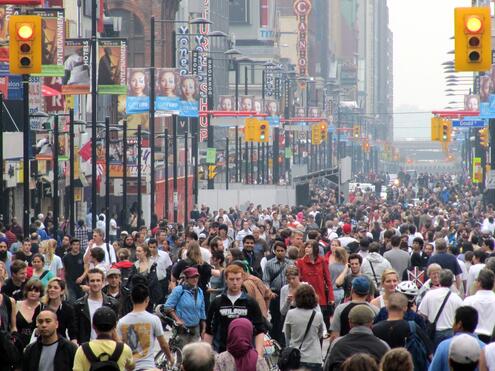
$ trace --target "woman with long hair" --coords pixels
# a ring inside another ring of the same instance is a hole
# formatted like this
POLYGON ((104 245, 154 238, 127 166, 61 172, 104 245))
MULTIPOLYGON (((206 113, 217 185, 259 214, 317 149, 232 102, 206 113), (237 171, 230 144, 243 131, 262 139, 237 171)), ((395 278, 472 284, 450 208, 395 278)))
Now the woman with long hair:
POLYGON ((334 239, 331 244, 332 253, 329 260, 329 270, 333 289, 334 295, 335 305, 340 304, 344 297, 344 291, 343 287, 338 287, 336 284, 336 279, 342 272, 345 268, 348 260, 348 254, 345 248, 340 247, 340 241, 334 239))
POLYGON ((33 268, 33 273, 31 279, 35 279, 39 280, 44 288, 45 288, 49 280, 53 278, 54 274, 50 270, 46 269, 45 264, 45 259, 43 255, 39 253, 33 255, 31 263, 33 268))
POLYGON ((394 269, 390 269, 390 268, 383 271, 381 278, 382 294, 371 301, 371 304, 378 308, 386 307, 388 303, 388 296, 396 292, 397 285, 400 281, 399 280, 398 274, 394 269))
POLYGON ((51 271, 53 275, 58 277, 63 278, 64 274, 63 273, 63 264, 61 258, 55 254, 57 246, 57 241, 54 239, 48 239, 46 243, 43 254, 45 259, 45 268, 51 271))
POLYGON ((322 371, 322 355, 321 340, 325 330, 325 326, 322 314, 315 309, 318 305, 318 300, 315 291, 312 286, 305 284, 301 284, 295 292, 295 298, 296 308, 289 310, 286 317, 283 330, 288 346, 300 349, 301 359, 300 367, 305 368, 311 371, 322 371), (304 337, 308 324, 310 329, 304 337))
POLYGON ((139 273, 146 275, 149 273, 151 267, 151 263, 149 259, 150 255, 150 252, 146 244, 142 246, 137 246, 136 249, 136 257, 137 259, 134 264, 137 271, 139 273))
POLYGON ((24 297, 25 299, 17 302, 16 326, 20 342, 25 346, 29 343, 33 332, 36 327, 36 318, 40 311, 40 299, 43 293, 43 287, 40 280, 34 279, 30 279, 25 285, 23 289, 24 297))
POLYGON ((66 338, 68 337, 72 341, 77 344, 77 325, 75 321, 74 310, 73 306, 68 301, 64 300, 66 286, 65 281, 57 277, 54 277, 48 281, 46 293, 41 299, 41 310, 47 309, 57 314, 58 326, 57 331, 59 335, 66 338))
POLYGON ((299 270, 301 280, 310 284, 314 288, 319 300, 319 304, 324 315, 325 323, 328 329, 330 325, 329 320, 330 314, 327 310, 329 306, 333 306, 334 300, 333 286, 330 277, 328 266, 322 256, 319 256, 319 243, 315 240, 308 240, 304 245, 305 256, 297 260, 296 265, 299 270))
POLYGON ((0 275, 0 329, 9 333, 16 331, 16 303, 14 299, 6 295, 1 293, 2 288, 6 279, 5 277, 0 275))

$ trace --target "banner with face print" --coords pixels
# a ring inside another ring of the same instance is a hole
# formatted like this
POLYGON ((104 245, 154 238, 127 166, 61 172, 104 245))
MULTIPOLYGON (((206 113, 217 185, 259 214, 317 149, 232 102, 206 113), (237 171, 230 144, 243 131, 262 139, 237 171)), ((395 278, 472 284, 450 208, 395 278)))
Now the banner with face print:
POLYGON ((260 97, 254 97, 253 102, 253 110, 257 113, 263 113, 263 99, 260 97))
POLYGON ((274 99, 265 99, 265 112, 268 116, 266 119, 269 121, 271 126, 279 126, 280 124, 279 110, 279 106, 278 102, 274 99))
POLYGON ((149 69, 143 68, 128 68, 127 74, 128 89, 126 103, 126 110, 127 114, 141 113, 149 111, 149 69))
POLYGON ((179 112, 180 106, 179 88, 180 86, 180 74, 178 69, 174 68, 159 68, 155 70, 155 79, 156 83, 155 90, 155 109, 158 111, 162 111, 179 112))
POLYGON ((101 94, 126 95, 127 91, 126 75, 127 71, 127 39, 113 38, 104 39, 100 38, 98 41, 98 93, 101 94))
POLYGON ((219 97, 218 110, 223 111, 234 111, 235 109, 235 98, 234 96, 226 95, 222 95, 220 96, 219 97))
POLYGON ((240 96, 239 101, 239 110, 242 111, 253 111, 254 109, 254 96, 240 96))
POLYGON ((61 90, 62 94, 67 95, 90 94, 90 39, 65 39, 64 60, 64 69, 65 73, 61 90))
POLYGON ((64 66, 65 31, 65 22, 64 9, 50 8, 43 9, 41 8, 34 8, 30 10, 30 14, 41 16, 42 20, 42 72, 36 76, 59 77, 63 77, 65 73, 64 66))
POLYGON ((183 117, 199 117, 199 86, 197 76, 189 75, 180 76, 180 84, 179 88, 180 100, 180 111, 179 115, 183 117))

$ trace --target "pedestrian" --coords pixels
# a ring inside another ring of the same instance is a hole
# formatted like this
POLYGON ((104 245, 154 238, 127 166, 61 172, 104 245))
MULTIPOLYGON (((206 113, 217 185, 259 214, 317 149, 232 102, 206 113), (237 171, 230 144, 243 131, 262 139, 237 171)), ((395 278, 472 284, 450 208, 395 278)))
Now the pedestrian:
POLYGON ((392 267, 397 273, 398 277, 402 277, 404 271, 406 270, 410 263, 410 257, 407 251, 400 249, 400 244, 401 240, 399 236, 392 236, 390 241, 392 248, 388 251, 383 254, 384 258, 386 258, 390 263, 392 267))
POLYGON ((318 300, 315 291, 311 285, 307 284, 301 284, 297 289, 295 293, 295 298, 296 308, 289 310, 286 317, 284 325, 284 332, 286 339, 286 344, 290 347, 299 349, 301 355, 300 362, 300 366, 312 371, 322 371, 322 362, 321 341, 326 330, 326 328, 321 311, 315 310, 318 305, 318 300))
MULTIPOLYGON (((342 371, 364 371, 362 370, 371 371, 379 371, 377 363, 375 359, 369 355, 365 353, 357 353, 346 359, 344 363, 340 366, 342 371)), ((328 369, 325 367, 325 371, 328 369)))
POLYGON ((481 348, 477 340, 473 337, 467 334, 462 334, 455 337, 452 341, 449 348, 449 364, 452 371, 473 371, 478 368, 481 352, 481 348))
POLYGON ((380 371, 413 371, 415 370, 412 357, 410 353, 404 348, 399 347, 394 349, 389 350, 383 357, 380 363, 380 371))
POLYGON ((92 317, 92 325, 96 334, 96 338, 83 344, 76 350, 72 371, 88 371, 99 362, 100 357, 104 354, 107 356, 102 359, 108 359, 113 365, 121 370, 130 369, 134 369, 133 357, 131 349, 128 345, 119 341, 116 331, 117 317, 114 310, 108 307, 104 306, 97 309, 92 317))
POLYGON ((22 371, 64 370, 68 370, 72 369, 77 348, 73 343, 61 336, 58 331, 58 321, 57 316, 52 310, 42 310, 36 318, 36 323, 38 335, 37 341, 27 346, 24 352, 22 366, 22 371))
POLYGON ((167 357, 168 363, 172 366, 175 362, 174 357, 171 352, 164 335, 160 319, 155 315, 148 313, 146 310, 150 301, 148 288, 144 285, 138 284, 132 288, 131 297, 133 308, 131 312, 127 314, 118 321, 117 328, 117 333, 124 343, 129 345, 131 349, 136 370, 154 369, 155 365, 154 359, 156 342, 167 357))
POLYGON ((72 239, 70 243, 71 249, 62 259, 64 269, 65 281, 67 285, 67 293, 68 299, 72 302, 83 296, 83 292, 80 286, 85 278, 84 271, 83 253, 81 251, 81 242, 77 239, 72 239))
POLYGON ((182 366, 182 371, 214 371, 215 361, 215 355, 212 349, 211 345, 205 342, 195 342, 185 346, 182 353, 183 357, 182 366))
POLYGON ((387 306, 389 296, 396 292, 396 288, 400 281, 399 276, 396 270, 392 269, 387 269, 383 271, 380 279, 382 290, 382 294, 371 301, 371 304, 378 308, 382 308, 387 306))
POLYGON ((233 371, 268 371, 269 368, 264 358, 259 355, 252 345, 253 331, 253 325, 248 319, 242 318, 238 318, 231 322, 228 329, 227 340, 227 350, 219 354, 216 360, 214 371, 221 371, 226 370, 233 371))
POLYGON ((2 287, 2 293, 18 301, 23 299, 23 288, 26 281, 27 275, 27 263, 21 260, 16 260, 12 261, 11 268, 11 277, 7 279, 2 287))

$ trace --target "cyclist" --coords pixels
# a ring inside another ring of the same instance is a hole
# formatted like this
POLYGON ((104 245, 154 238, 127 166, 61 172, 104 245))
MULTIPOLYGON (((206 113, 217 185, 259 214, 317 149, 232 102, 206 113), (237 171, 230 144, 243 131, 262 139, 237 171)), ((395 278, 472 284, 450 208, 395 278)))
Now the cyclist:
POLYGON ((198 287, 199 277, 200 275, 197 268, 193 267, 185 268, 182 274, 185 279, 183 284, 178 286, 173 289, 164 306, 166 314, 175 320, 179 326, 178 330, 178 346, 182 349, 184 345, 198 340, 203 337, 205 329, 205 322, 206 318, 203 291, 198 287))

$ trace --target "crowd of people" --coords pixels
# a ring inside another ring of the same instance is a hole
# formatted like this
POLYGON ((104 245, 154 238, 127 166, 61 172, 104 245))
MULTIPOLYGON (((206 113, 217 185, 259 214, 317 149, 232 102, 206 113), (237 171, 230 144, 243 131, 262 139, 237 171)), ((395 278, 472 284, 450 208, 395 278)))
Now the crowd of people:
POLYGON ((415 370, 495 370, 495 241, 495 213, 493 205, 484 205, 481 191, 464 176, 423 174, 413 177, 401 171, 393 181, 387 173, 360 178, 374 185, 374 191, 356 185, 345 199, 321 181, 312 185, 312 206, 250 205, 212 211, 207 206, 195 207, 186 226, 173 224, 161 219, 150 226, 138 225, 119 230, 114 220, 111 239, 107 242, 101 225, 91 231, 79 220, 74 237, 65 233, 53 234, 51 215, 34 219, 26 238, 16 221, 0 226, 0 352, 5 361, 0 363, 0 370, 88 370, 102 364, 122 370, 154 370, 156 351, 162 351, 171 365, 178 361, 167 340, 165 331, 176 331, 175 343, 182 349, 182 370, 269 370, 271 366, 266 357, 271 338, 280 344, 279 370, 415 370), (173 330, 161 321, 164 316, 172 320, 173 330))

